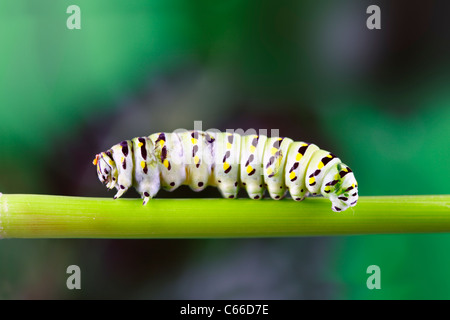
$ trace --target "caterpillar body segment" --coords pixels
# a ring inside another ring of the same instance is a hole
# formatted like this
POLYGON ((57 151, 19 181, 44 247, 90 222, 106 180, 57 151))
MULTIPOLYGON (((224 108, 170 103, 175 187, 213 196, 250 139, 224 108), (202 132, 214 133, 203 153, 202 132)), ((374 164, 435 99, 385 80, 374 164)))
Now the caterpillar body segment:
POLYGON ((236 197, 239 190, 240 184, 239 176, 240 172, 240 164, 241 137, 239 134, 231 133, 223 133, 219 132, 214 135, 214 144, 213 151, 214 155, 213 170, 213 182, 210 184, 217 186, 217 187, 224 198, 229 198, 231 199, 236 197))
MULTIPOLYGON (((141 194, 144 200, 144 204, 146 204, 150 198, 156 195, 160 188, 160 168, 158 168, 159 163, 156 158, 156 153, 150 151, 154 149, 154 142, 148 137, 140 137, 132 139, 134 155, 134 181, 133 185, 139 194, 141 194)), ((116 194, 115 199, 119 196, 116 194)))
POLYGON ((305 181, 307 169, 313 154, 320 149, 316 145, 303 142, 293 142, 290 147, 285 168, 285 185, 289 190, 292 197, 295 201, 302 201, 308 194, 309 190, 305 181))
POLYGON ((241 138, 240 172, 240 181, 242 186, 245 187, 250 198, 258 200, 263 198, 265 189, 263 158, 265 146, 267 139, 267 137, 263 135, 246 135, 241 138))
POLYGON ((284 177, 285 170, 285 166, 288 154, 289 148, 293 140, 286 138, 275 137, 267 139, 264 151, 263 164, 264 178, 270 197, 276 200, 282 199, 286 195, 285 175, 284 177))
POLYGON ((139 137, 116 144, 110 149, 97 155, 93 162, 97 167, 98 178, 110 189, 117 188, 115 199, 122 196, 132 185, 144 200, 144 206, 162 188, 168 191, 173 191, 181 185, 187 185, 194 191, 201 191, 208 186, 216 186, 224 198, 236 198, 240 187, 244 187, 251 199, 262 199, 266 189, 271 198, 277 200, 284 198, 288 191, 295 201, 303 201, 309 194, 316 195, 320 194, 332 201, 332 211, 339 212, 356 205, 358 197, 358 186, 352 170, 337 157, 313 144, 280 137, 267 137, 263 135, 248 135, 242 136, 236 133, 222 132, 185 131, 170 133, 159 132, 146 137, 139 137))
MULTIPOLYGON (((184 154, 183 147, 182 137, 176 134, 157 133, 149 136, 151 143, 146 150, 151 153, 155 159, 155 171, 159 173, 160 186, 167 191, 171 191, 175 189, 186 182, 186 170, 184 165, 183 154, 184 154)), ((138 167, 135 171, 139 171, 138 167)), ((155 195, 154 193, 151 197, 155 195)))

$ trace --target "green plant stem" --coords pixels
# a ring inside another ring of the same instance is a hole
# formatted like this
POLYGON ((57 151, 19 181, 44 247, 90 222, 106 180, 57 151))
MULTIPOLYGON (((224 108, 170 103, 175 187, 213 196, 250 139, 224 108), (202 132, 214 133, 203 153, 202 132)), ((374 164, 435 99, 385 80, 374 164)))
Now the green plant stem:
POLYGON ((412 196, 388 196, 360 197, 357 206, 340 213, 331 212, 330 202, 323 198, 308 198, 300 203, 287 199, 276 201, 268 199, 259 200, 243 199, 153 199, 144 207, 140 199, 113 199, 21 194, 3 194, 0 198, 0 238, 214 238, 269 237, 401 233, 425 233, 450 232, 450 195, 412 196))

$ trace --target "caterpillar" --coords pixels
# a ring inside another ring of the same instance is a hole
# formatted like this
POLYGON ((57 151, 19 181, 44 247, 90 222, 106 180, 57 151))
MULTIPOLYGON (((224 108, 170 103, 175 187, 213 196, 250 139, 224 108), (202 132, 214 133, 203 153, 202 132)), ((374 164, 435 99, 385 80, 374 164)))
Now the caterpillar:
POLYGON ((236 199, 239 188, 244 187, 251 199, 262 199, 266 190, 272 199, 278 200, 284 198, 288 191, 294 201, 302 201, 309 194, 322 195, 331 201, 333 211, 339 212, 356 205, 358 198, 358 186, 352 170, 333 154, 311 143, 297 142, 285 137, 268 137, 264 135, 241 135, 237 133, 194 131, 174 133, 159 132, 146 137, 138 137, 120 142, 109 149, 96 155, 92 164, 96 165, 98 178, 109 189, 118 189, 114 199, 121 197, 132 185, 142 197, 144 206, 162 188, 171 192, 181 185, 187 185, 193 190, 198 192, 209 186, 216 186, 224 198, 236 199))

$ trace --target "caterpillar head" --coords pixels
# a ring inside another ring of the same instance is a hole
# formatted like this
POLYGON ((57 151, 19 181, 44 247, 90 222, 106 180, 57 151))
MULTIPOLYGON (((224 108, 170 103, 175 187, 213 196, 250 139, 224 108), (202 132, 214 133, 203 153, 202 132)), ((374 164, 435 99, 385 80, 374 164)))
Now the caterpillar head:
POLYGON ((97 166, 97 175, 101 183, 106 184, 107 189, 113 189, 117 181, 117 171, 115 163, 112 157, 111 152, 107 151, 96 155, 95 159, 93 160, 93 164, 97 166))
POLYGON ((332 210, 336 212, 344 211, 348 208, 356 205, 358 198, 358 184, 352 171, 349 167, 342 163, 338 163, 328 171, 323 181, 321 192, 324 196, 329 198, 332 203, 332 210))

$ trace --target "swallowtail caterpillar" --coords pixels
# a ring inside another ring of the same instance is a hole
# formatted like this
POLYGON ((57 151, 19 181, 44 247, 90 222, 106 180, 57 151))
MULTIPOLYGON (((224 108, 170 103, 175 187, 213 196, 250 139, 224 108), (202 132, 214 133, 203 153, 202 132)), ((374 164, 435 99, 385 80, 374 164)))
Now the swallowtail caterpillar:
POLYGON ((262 135, 242 135, 226 132, 185 131, 180 133, 156 133, 146 137, 139 137, 116 144, 111 149, 97 154, 93 162, 96 166, 99 180, 110 189, 117 188, 117 193, 113 199, 121 197, 132 185, 144 200, 144 205, 158 193, 160 187, 171 192, 181 185, 188 185, 193 191, 200 191, 209 186, 216 186, 225 198, 236 198, 240 187, 244 187, 251 199, 262 199, 266 189, 272 199, 280 200, 289 192, 293 200, 301 201, 309 194, 322 195, 330 200, 332 210, 336 212, 345 210, 356 205, 358 198, 358 186, 352 170, 334 155, 310 143, 296 142, 289 138, 269 137, 262 135))

